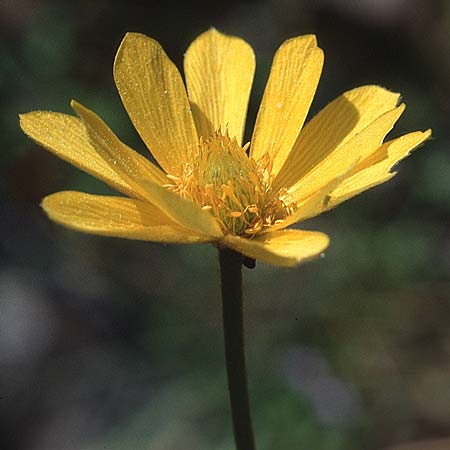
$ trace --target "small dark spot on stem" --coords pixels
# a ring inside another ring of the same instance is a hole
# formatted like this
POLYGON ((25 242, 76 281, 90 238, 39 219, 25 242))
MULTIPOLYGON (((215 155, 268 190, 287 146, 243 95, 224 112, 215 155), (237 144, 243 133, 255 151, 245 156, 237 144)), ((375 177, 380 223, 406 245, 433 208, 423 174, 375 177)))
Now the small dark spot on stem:
POLYGON ((250 269, 254 269, 256 266, 256 261, 255 259, 244 256, 243 255, 243 260, 242 262, 244 266, 250 269))

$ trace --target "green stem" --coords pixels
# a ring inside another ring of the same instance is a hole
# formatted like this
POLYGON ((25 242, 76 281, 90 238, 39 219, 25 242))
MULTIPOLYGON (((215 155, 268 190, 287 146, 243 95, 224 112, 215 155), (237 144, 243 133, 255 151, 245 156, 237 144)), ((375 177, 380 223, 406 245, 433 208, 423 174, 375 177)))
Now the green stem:
POLYGON ((255 450, 255 446, 250 409, 247 382, 247 376, 245 363, 243 317, 242 286, 242 270, 243 256, 232 250, 224 248, 219 250, 221 277, 223 315, 225 350, 229 393, 236 450, 255 450))

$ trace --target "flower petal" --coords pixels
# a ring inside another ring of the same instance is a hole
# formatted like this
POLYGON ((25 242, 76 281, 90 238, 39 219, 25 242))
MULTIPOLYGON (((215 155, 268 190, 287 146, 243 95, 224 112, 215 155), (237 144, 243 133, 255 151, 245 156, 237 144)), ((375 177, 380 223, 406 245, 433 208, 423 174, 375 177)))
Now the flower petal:
POLYGON ((357 160, 352 163, 351 162, 345 171, 330 181, 310 196, 298 204, 295 212, 289 216, 281 223, 271 226, 268 230, 268 232, 286 228, 291 225, 316 216, 330 209, 329 204, 331 195, 334 191, 353 170, 357 165, 357 160))
POLYGON ((315 35, 307 35, 294 38, 284 42, 275 55, 269 77, 258 114, 252 139, 251 154, 257 160, 267 152, 274 158, 273 173, 276 175, 286 160, 302 127, 314 96, 321 73, 323 64, 323 52, 317 45, 315 35))
POLYGON ((184 62, 184 67, 188 91, 199 136, 207 137, 220 128, 224 131, 227 127, 230 137, 236 137, 238 144, 242 144, 246 116, 249 98, 255 67, 255 58, 252 48, 242 39, 232 36, 225 35, 212 28, 195 39, 186 52, 184 62))
POLYGON ((204 210, 198 205, 170 191, 153 180, 142 170, 137 161, 132 158, 120 158, 120 152, 122 143, 99 117, 94 113, 76 102, 72 102, 72 107, 83 120, 93 145, 100 154, 135 191, 139 196, 161 209, 166 215, 179 224, 196 232, 215 237, 220 237, 222 233, 216 221, 210 213, 204 210))
POLYGON ((213 238, 217 239, 224 236, 216 220, 209 212, 204 210, 197 204, 187 199, 184 199, 179 195, 167 189, 149 181, 145 181, 144 185, 151 199, 151 203, 157 206, 163 211, 173 220, 179 224, 195 232, 204 234, 213 238))
MULTIPOLYGON (((20 125, 23 131, 34 141, 59 157, 80 169, 100 179, 120 192, 132 196, 136 195, 135 190, 103 159, 92 145, 85 127, 83 123, 79 118, 64 114, 41 111, 37 111, 20 115, 20 125)), ((122 159, 132 159, 156 181, 165 179, 164 174, 149 161, 122 143, 121 155, 122 159)))
POLYGON ((189 152, 197 151, 198 139, 185 88, 179 72, 176 67, 168 57, 158 42, 144 35, 136 33, 127 33, 122 42, 117 52, 114 64, 114 79, 123 103, 136 129, 147 146, 163 169, 172 174, 178 174, 183 164, 188 161, 189 152))
POLYGON ((139 200, 116 197, 92 195, 79 192, 66 191, 53 194, 44 198, 42 206, 49 217, 56 222, 75 230, 87 233, 101 235, 148 241, 183 243, 206 242, 210 240, 207 236, 199 235, 176 224, 157 208, 139 200))
POLYGON ((73 109, 81 119, 86 130, 91 143, 95 150, 105 163, 123 179, 127 184, 133 188, 133 197, 137 197, 143 199, 147 199, 147 195, 145 191, 137 180, 142 180, 149 179, 159 184, 166 184, 168 179, 165 174, 153 164, 130 149, 119 139, 100 117, 90 110, 72 99, 71 104, 73 109))
MULTIPOLYGON (((363 130, 332 152, 294 185, 290 189, 291 194, 299 201, 317 190, 342 173, 358 158, 363 159, 367 157, 377 149, 381 145, 383 140, 386 135, 392 128, 404 110, 405 106, 401 104, 399 107, 387 112, 375 120, 363 130)), ((296 167, 291 167, 291 173, 296 167)), ((274 184, 277 189, 277 179, 274 184)))
POLYGON ((391 171, 394 166, 401 160, 408 156, 410 152, 417 148, 421 144, 431 136, 431 129, 424 132, 413 132, 385 143, 372 155, 354 169, 358 171, 343 181, 332 193, 327 209, 331 208, 344 201, 366 190, 384 182, 396 175, 396 172, 391 171), (369 163, 374 162, 373 166, 369 163))
POLYGON ((301 132, 284 165, 281 169, 275 182, 277 185, 289 187, 294 184, 336 149, 344 144, 386 112, 395 108, 399 99, 399 94, 391 92, 378 86, 369 85, 353 89, 345 93, 330 103, 309 122, 301 132))
POLYGON ((251 258, 264 261, 269 264, 280 266, 294 266, 319 256, 329 245, 329 238, 326 234, 312 231, 296 230, 283 230, 257 236, 253 239, 247 239, 236 236, 229 235, 225 236, 221 243, 251 258))

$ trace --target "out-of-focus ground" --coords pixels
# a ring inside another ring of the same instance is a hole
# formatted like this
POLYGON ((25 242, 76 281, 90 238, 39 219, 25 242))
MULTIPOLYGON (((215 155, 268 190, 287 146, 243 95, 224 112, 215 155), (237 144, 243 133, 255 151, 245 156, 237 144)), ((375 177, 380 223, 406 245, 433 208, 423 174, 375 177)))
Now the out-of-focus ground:
POLYGON ((179 67, 188 44, 209 26, 244 37, 255 49, 258 65, 249 112, 249 130, 253 123, 274 51, 287 37, 314 32, 325 53, 324 73, 312 108, 312 114, 345 90, 372 82, 402 93, 407 109, 391 136, 431 126, 434 138, 404 163, 395 179, 302 226, 330 233, 332 243, 324 258, 295 269, 278 269, 259 264, 255 270, 245 270, 247 355, 258 449, 374 450, 412 441, 450 436, 450 5, 448 1, 407 0, 269 0, 241 2, 148 2, 7 0, 0 3, 1 176, 0 183, 0 448, 10 450, 150 449, 155 450, 227 450, 233 448, 223 358, 216 250, 208 246, 168 246, 76 234, 50 223, 38 205, 44 195, 69 188, 98 193, 109 192, 103 185, 37 147, 19 131, 17 114, 37 109, 68 112, 72 97, 98 112, 127 144, 146 152, 125 114, 112 80, 112 61, 125 31, 139 31, 158 39, 179 67))

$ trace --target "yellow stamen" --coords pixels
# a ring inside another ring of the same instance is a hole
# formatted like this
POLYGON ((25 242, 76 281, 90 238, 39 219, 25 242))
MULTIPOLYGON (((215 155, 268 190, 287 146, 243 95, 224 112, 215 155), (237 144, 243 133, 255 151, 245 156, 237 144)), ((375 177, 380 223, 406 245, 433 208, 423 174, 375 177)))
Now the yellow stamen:
POLYGON ((207 140, 201 138, 199 145, 199 155, 186 164, 181 175, 177 176, 168 173, 167 177, 170 182, 167 187, 182 196, 196 202, 215 217, 224 232, 238 235, 251 236, 270 226, 283 220, 296 209, 296 204, 290 199, 286 188, 275 192, 272 189, 273 178, 272 169, 273 162, 267 153, 256 161, 246 153, 250 143, 242 147, 238 144, 235 138, 231 139, 227 131, 223 133, 219 130, 207 140))

